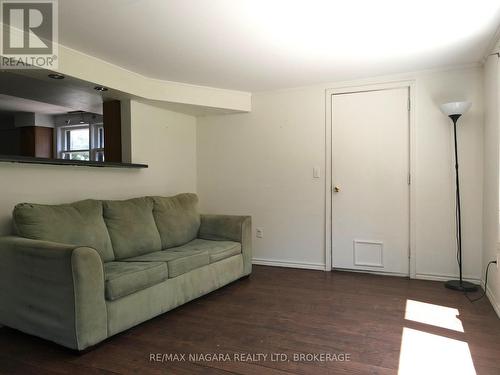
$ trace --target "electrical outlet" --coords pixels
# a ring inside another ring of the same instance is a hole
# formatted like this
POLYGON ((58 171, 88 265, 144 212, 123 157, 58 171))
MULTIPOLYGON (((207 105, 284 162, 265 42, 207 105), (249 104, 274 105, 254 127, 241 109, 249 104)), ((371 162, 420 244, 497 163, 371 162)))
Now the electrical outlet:
POLYGON ((263 228, 256 228, 256 237, 259 238, 263 238, 264 236, 264 232, 263 228))

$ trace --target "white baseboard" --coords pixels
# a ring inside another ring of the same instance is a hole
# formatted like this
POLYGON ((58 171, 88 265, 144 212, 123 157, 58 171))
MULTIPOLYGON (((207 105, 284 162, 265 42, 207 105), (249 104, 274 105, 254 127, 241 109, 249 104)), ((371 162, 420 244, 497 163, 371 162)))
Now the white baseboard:
MULTIPOLYGON (((492 290, 488 288, 487 290, 486 288, 486 295, 488 298, 494 310, 499 318, 500 318, 500 305, 496 299, 495 300, 494 294, 490 291, 492 290)), ((481 284, 484 290, 484 281, 481 281, 481 284)))
MULTIPOLYGON (((454 275, 442 275, 426 274, 422 274, 418 273, 415 275, 415 279, 434 281, 440 281, 445 282, 445 281, 458 279, 458 276, 454 275)), ((463 280, 477 284, 482 284, 480 278, 472 277, 463 277, 463 280)))
POLYGON ((287 261, 271 259, 257 258, 253 258, 252 263, 256 265, 260 265, 280 267, 295 268, 303 269, 320 270, 325 271, 325 264, 323 263, 301 262, 287 261))
POLYGON ((338 268, 332 268, 332 270, 341 272, 345 272, 364 273, 378 275, 385 276, 404 277, 408 277, 408 274, 389 272, 380 271, 372 270, 362 270, 358 269, 338 268))

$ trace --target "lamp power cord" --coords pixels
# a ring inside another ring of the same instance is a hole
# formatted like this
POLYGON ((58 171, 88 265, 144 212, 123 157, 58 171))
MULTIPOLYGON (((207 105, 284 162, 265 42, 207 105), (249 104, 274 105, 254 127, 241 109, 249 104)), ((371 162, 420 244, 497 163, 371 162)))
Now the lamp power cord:
POLYGON ((489 262, 486 268, 485 283, 484 289, 482 294, 479 297, 475 298, 470 298, 466 291, 464 293, 468 300, 472 303, 478 301, 484 297, 486 297, 485 296, 487 292, 487 288, 488 276, 489 268, 491 264, 497 264, 497 261, 495 260, 489 262))

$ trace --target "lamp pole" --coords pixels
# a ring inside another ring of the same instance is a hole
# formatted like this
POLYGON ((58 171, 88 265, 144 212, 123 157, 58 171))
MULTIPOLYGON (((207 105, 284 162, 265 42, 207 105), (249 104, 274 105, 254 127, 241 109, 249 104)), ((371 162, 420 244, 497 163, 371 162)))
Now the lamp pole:
POLYGON ((477 285, 471 283, 463 280, 462 259, 462 233, 461 210, 460 185, 459 174, 458 149, 457 134, 457 124, 458 120, 461 116, 461 114, 449 114, 449 116, 453 122, 454 140, 455 163, 456 197, 456 219, 457 241, 457 252, 458 254, 457 259, 459 267, 459 280, 450 280, 445 283, 446 288, 456 290, 470 292, 476 291, 478 289, 477 285))
POLYGON ((453 122, 454 138, 455 164, 456 186, 456 208, 458 216, 456 225, 457 235, 458 258, 459 270, 459 279, 461 285, 463 281, 462 266, 462 245, 461 210, 460 188, 459 175, 458 150, 457 135, 457 122, 461 115, 449 115, 453 122))

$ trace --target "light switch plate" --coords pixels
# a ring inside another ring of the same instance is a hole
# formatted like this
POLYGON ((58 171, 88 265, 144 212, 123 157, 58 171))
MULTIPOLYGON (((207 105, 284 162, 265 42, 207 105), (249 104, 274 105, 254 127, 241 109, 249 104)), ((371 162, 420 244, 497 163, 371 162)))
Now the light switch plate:
POLYGON ((263 228, 256 228, 256 237, 259 238, 263 238, 264 236, 264 232, 263 228))
POLYGON ((320 168, 318 167, 313 167, 313 178, 320 178, 321 174, 320 173, 320 168))

